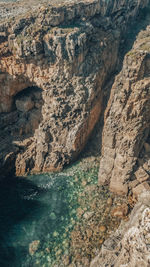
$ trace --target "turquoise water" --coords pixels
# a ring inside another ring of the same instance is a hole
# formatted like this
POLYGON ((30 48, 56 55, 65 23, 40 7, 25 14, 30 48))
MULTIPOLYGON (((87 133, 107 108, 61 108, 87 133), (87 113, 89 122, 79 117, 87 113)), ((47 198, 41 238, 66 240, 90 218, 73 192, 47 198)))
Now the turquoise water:
POLYGON ((76 213, 76 209, 78 208, 78 194, 83 191, 82 180, 86 178, 87 184, 96 183, 97 177, 97 169, 92 169, 88 172, 78 170, 78 163, 73 170, 73 168, 68 169, 68 171, 56 174, 35 175, 23 178, 12 178, 6 179, 0 182, 0 208, 1 212, 0 217, 0 266, 21 267, 40 266, 38 267, 56 266, 63 255, 69 255, 69 234, 75 224, 78 220, 76 213), (34 241, 37 245, 35 251, 31 244, 34 241))

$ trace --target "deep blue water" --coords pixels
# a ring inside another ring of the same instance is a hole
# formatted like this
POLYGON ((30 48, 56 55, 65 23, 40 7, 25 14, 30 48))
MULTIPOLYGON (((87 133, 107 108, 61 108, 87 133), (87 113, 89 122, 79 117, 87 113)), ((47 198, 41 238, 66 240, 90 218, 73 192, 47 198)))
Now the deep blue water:
MULTIPOLYGON (((34 240, 39 240, 45 244, 48 232, 50 236, 55 230, 63 232, 62 225, 62 218, 65 214, 66 220, 66 225, 69 215, 69 211, 66 199, 64 195, 65 191, 62 189, 67 188, 66 180, 65 177, 53 177, 45 176, 38 176, 27 178, 14 178, 2 181, 0 185, 0 257, 0 266, 9 266, 13 267, 24 266, 35 266, 35 260, 32 260, 28 252, 29 244, 34 240)), ((53 238, 49 236, 49 239, 54 242, 53 238)))
MULTIPOLYGON (((56 251, 61 250, 60 254, 64 255, 68 253, 69 245, 69 231, 72 230, 74 223, 77 219, 76 212, 78 205, 77 199, 79 194, 82 190, 82 184, 81 186, 82 177, 88 179, 88 173, 81 172, 77 172, 73 175, 61 172, 63 173, 55 174, 35 175, 23 178, 17 178, 11 177, 0 182, 0 266, 7 267, 32 267, 37 266, 42 267, 52 267, 53 263, 57 263, 56 251), (29 250, 29 244, 37 239, 40 245, 34 255, 30 255, 29 250), (76 182, 75 178, 78 174, 78 182, 76 182)), ((93 179, 97 180, 97 174, 93 172, 93 179)), ((91 174, 89 176, 91 180, 91 174)))

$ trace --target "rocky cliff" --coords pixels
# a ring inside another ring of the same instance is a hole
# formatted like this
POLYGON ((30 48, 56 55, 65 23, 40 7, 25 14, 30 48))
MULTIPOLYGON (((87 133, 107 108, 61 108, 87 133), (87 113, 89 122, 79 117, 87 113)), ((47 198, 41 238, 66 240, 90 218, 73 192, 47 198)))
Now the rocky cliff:
POLYGON ((138 202, 131 213, 129 221, 125 224, 122 223, 119 228, 109 239, 105 241, 103 245, 100 253, 91 263, 90 267, 122 267, 128 266, 129 267, 143 266, 146 267, 150 266, 150 207, 150 193, 146 191, 142 193, 138 202))
MULTIPOLYGON (((58 170, 76 158, 85 145, 101 113, 106 95, 106 85, 112 75, 116 70, 119 59, 118 54, 120 43, 128 26, 135 18, 141 9, 148 5, 149 0, 109 1, 95 1, 57 2, 53 6, 53 2, 43 1, 38 4, 32 0, 32 9, 29 1, 22 1, 12 4, 0 4, 0 122, 0 165, 1 173, 14 169, 17 176, 30 172, 42 172, 58 170)), ((111 146, 106 144, 108 138, 113 145, 114 135, 114 128, 110 139, 109 132, 110 123, 106 123, 104 131, 109 131, 103 141, 104 152, 100 170, 100 179, 105 179, 102 174, 103 162, 109 152, 110 163, 114 160, 115 150, 111 146), (108 147, 112 148, 108 151, 108 147)), ((134 62, 131 73, 139 70, 141 77, 148 75, 148 70, 145 74, 144 69, 148 61, 148 54, 142 50, 140 62, 134 62), (143 67, 141 72, 140 63, 143 67)), ((132 148, 128 160, 129 170, 134 164, 136 155, 132 155, 132 148)), ((130 97, 131 83, 123 74, 128 85, 124 97, 130 97)), ((117 169, 111 181, 112 186, 117 173, 117 169)), ((149 82, 145 81, 142 88, 147 88, 149 82)), ((121 121, 117 121, 117 125, 121 126, 121 121)), ((109 103, 110 109, 114 102, 109 103)), ((109 170, 108 180, 112 170, 109 170)), ((142 101, 144 107, 145 97, 142 101)), ((142 147, 141 143, 138 152, 142 147)), ((125 59, 130 60, 130 56, 125 59)), ((119 82, 119 77, 115 83, 119 82)), ((138 83, 142 82, 142 77, 138 83)), ((148 134, 146 132, 144 140, 148 134)))
POLYGON ((149 172, 150 156, 150 119, 149 115, 150 109, 149 101, 150 91, 150 27, 148 26, 146 30, 141 31, 138 36, 131 51, 126 54, 123 64, 123 68, 116 78, 111 91, 111 94, 105 114, 105 119, 103 132, 102 151, 99 174, 99 183, 101 184, 110 183, 110 189, 115 192, 121 194, 126 194, 130 188, 136 196, 142 192, 145 187, 148 191, 150 189, 149 184, 150 170, 149 172))

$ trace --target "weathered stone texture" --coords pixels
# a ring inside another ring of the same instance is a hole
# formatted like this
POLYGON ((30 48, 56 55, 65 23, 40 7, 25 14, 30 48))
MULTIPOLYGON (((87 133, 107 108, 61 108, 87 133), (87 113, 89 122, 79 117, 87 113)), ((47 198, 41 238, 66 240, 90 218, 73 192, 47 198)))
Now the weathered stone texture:
POLYGON ((127 224, 122 223, 118 230, 108 239, 105 241, 98 256, 92 261, 90 267, 110 267, 112 266, 117 267, 126 266, 131 267, 142 266, 146 267, 150 266, 150 245, 149 247, 150 239, 150 193, 146 191, 140 196, 139 202, 135 206, 130 216, 129 222, 125 223, 127 224))
MULTIPOLYGON (((149 0, 141 1, 142 0, 117 1, 105 1, 95 1, 66 3, 56 6, 46 3, 41 6, 34 5, 34 12, 30 13, 27 7, 27 2, 24 3, 24 10, 21 16, 16 16, 15 23, 11 16, 13 11, 9 5, 7 7, 10 12, 10 16, 9 20, 2 21, 5 17, 4 10, 1 16, 0 33, 0 109, 2 120, 2 132, 0 140, 0 144, 5 143, 5 154, 1 153, 0 165, 5 167, 5 157, 9 151, 15 149, 15 156, 16 174, 21 175, 30 171, 35 172, 58 170, 76 158, 85 145, 101 113, 104 93, 103 89, 109 76, 114 72, 118 63, 118 52, 121 38, 125 31, 128 23, 138 14, 139 9, 147 5, 149 0), (14 111, 18 114, 14 125, 10 120, 7 127, 5 121, 8 119, 7 114, 13 114, 14 111), (36 87, 41 90, 39 100, 34 95, 34 91, 36 87), (30 140, 24 148, 22 143, 25 139, 30 140), (21 97, 20 92, 24 92, 21 97), (17 139, 20 143, 16 143, 17 139)), ((111 164, 110 173, 113 166, 113 160, 115 156, 115 152, 110 145, 106 148, 111 164)), ((23 2, 16 2, 18 9, 23 2)), ((118 154, 118 161, 122 160, 118 154)), ((109 143, 110 141, 105 138, 105 141, 109 143)), ((4 5, 0 5, 0 8, 4 8, 4 5)), ((112 132, 112 143, 114 137, 112 132)))
POLYGON ((149 145, 144 142, 149 142, 150 124, 150 52, 148 42, 150 39, 150 29, 148 26, 146 30, 141 32, 136 40, 132 50, 128 52, 124 59, 122 71, 120 73, 116 78, 112 88, 111 94, 105 114, 102 145, 102 157, 100 162, 99 179, 100 184, 109 183, 111 190, 118 193, 127 192, 128 182, 134 175, 135 171, 135 176, 139 182, 149 179, 148 168, 147 170, 142 166, 149 156, 149 145))

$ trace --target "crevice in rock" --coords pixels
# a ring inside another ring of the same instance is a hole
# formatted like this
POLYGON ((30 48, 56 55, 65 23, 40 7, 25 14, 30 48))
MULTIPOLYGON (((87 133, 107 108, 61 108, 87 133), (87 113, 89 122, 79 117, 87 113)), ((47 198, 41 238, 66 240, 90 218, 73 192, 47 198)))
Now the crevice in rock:
MULTIPOLYGON (((42 115, 41 111, 43 103, 42 94, 42 89, 34 86, 32 87, 28 87, 13 96, 11 112, 7 113, 1 113, 0 122, 0 145, 1 157, 0 159, 2 167, 0 172, 2 176, 8 171, 7 165, 9 165, 10 171, 12 174, 15 173, 15 163, 17 154, 24 152, 31 143, 36 129, 37 129, 42 119, 42 115), (10 169, 13 167, 13 170, 10 169)), ((32 157, 28 159, 28 163, 26 167, 26 171, 32 168, 34 165, 32 157)))
POLYGON ((110 183, 110 190, 119 194, 128 194, 128 184, 130 180, 134 179, 134 174, 138 168, 137 159, 145 141, 147 138, 149 130, 149 77, 149 50, 146 46, 149 36, 149 23, 150 23, 148 11, 143 10, 144 17, 139 15, 137 27, 133 24, 126 37, 126 41, 121 45, 120 53, 126 55, 123 61, 123 65, 120 64, 121 72, 117 75, 111 91, 110 99, 107 106, 103 133, 102 152, 102 157, 100 165, 99 180, 99 184, 110 183), (112 143, 112 140, 115 136, 116 142, 115 147, 112 143), (128 52, 128 48, 132 48, 132 50, 128 52), (138 39, 135 41, 135 36, 138 39))
POLYGON ((23 136, 29 134, 32 138, 24 150, 21 145, 14 144, 19 150, 16 161, 16 173, 19 175, 26 173, 28 163, 32 157, 31 162, 35 161, 34 168, 30 171, 39 172, 45 172, 57 170, 76 159, 85 146, 100 116, 102 121, 104 112, 110 92, 110 84, 116 73, 119 69, 120 58, 119 51, 125 51, 123 42, 121 48, 120 43, 126 39, 127 25, 133 21, 138 13, 140 8, 148 5, 148 1, 144 0, 136 5, 130 1, 124 3, 120 6, 118 1, 82 3, 73 4, 72 2, 70 7, 66 4, 59 7, 52 7, 48 6, 39 11, 32 16, 26 17, 26 13, 23 14, 22 18, 18 18, 14 27, 10 27, 12 22, 0 25, 1 33, 5 32, 8 38, 8 42, 6 46, 2 42, 0 48, 0 56, 1 54, 0 67, 1 71, 4 75, 0 77, 1 82, 0 87, 0 111, 4 113, 9 112, 13 118, 16 116, 17 126, 13 133, 14 137, 18 135, 23 136), (35 96, 23 90, 32 86, 37 86, 41 88, 43 101, 41 104, 41 113, 38 108, 39 102, 35 100, 35 96), (34 21, 34 27, 30 27, 28 21, 34 21), (7 52, 11 52, 12 55, 6 56, 7 52), (42 121, 40 118, 40 112, 42 116, 42 121))

